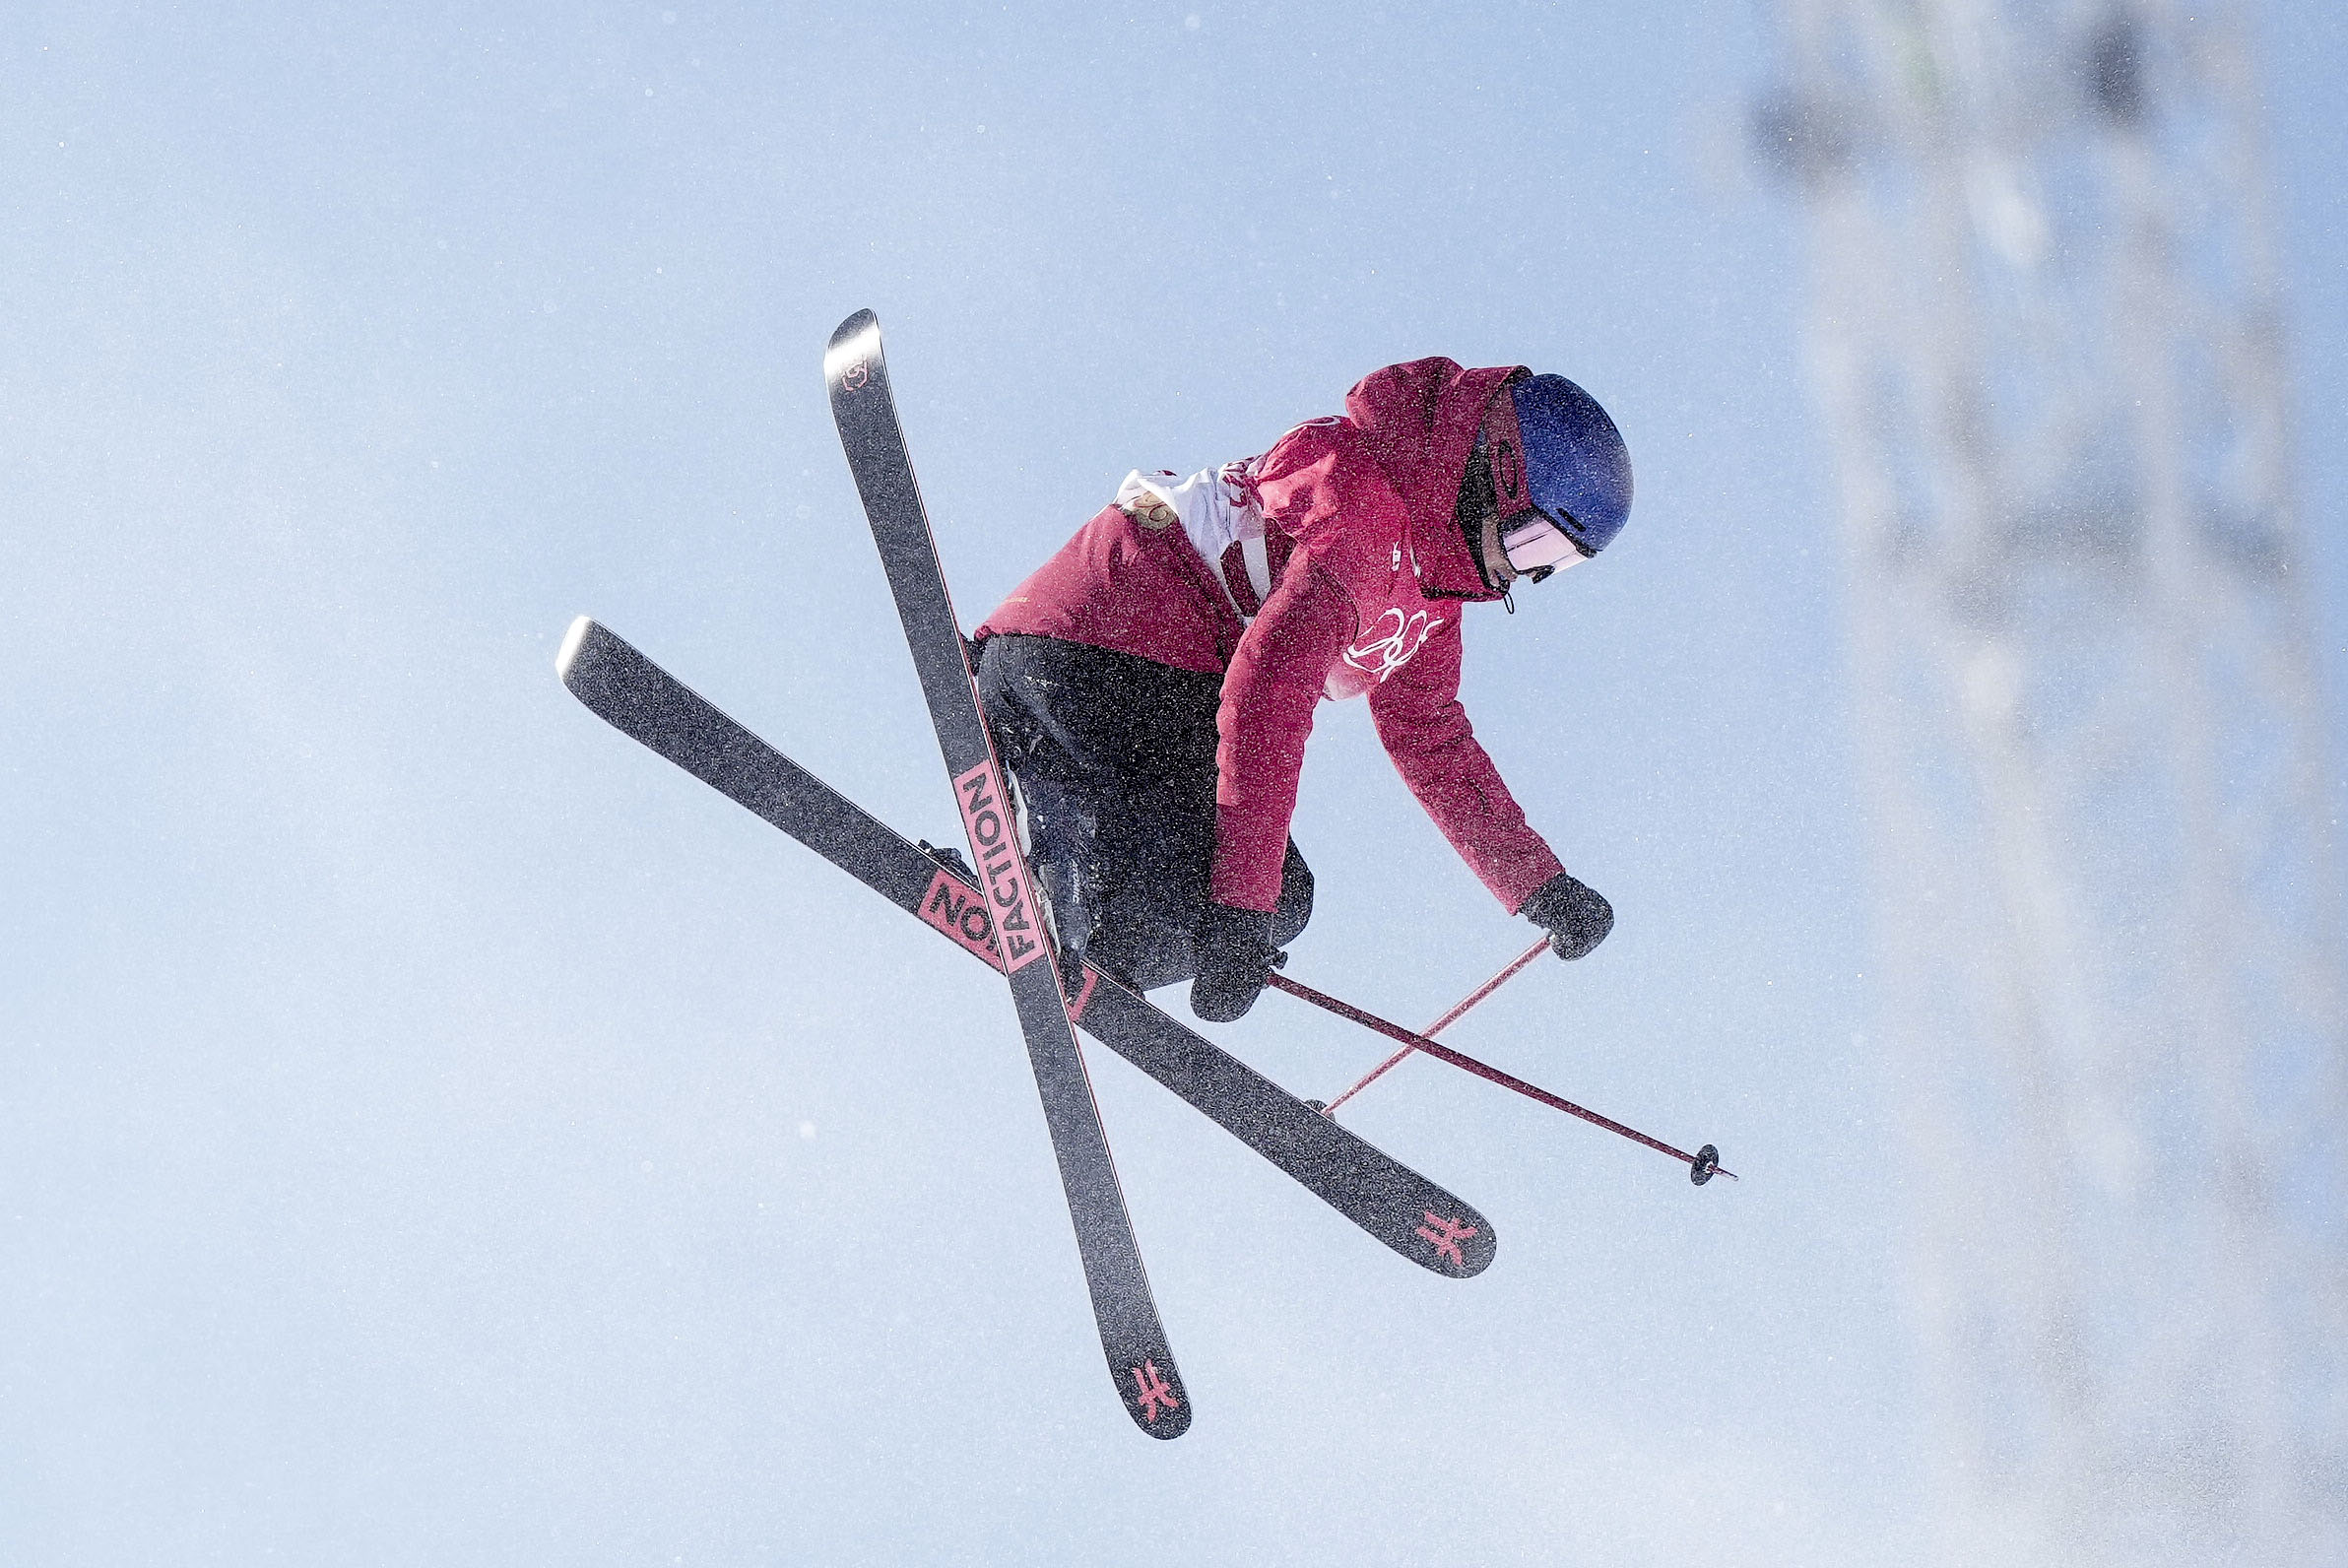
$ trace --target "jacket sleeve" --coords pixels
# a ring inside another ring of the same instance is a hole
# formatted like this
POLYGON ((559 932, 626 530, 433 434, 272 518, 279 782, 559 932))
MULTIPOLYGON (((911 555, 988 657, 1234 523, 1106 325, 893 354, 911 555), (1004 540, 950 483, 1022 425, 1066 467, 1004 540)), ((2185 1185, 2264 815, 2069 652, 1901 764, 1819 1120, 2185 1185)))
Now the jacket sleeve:
POLYGON ((1564 869, 1545 841, 1532 828, 1473 733, 1459 696, 1464 642, 1457 621, 1429 638, 1412 659, 1374 688, 1367 699, 1381 741, 1408 788, 1468 866, 1513 914, 1543 883, 1564 869))
POLYGON ((1334 579, 1304 559, 1293 560, 1237 646, 1223 683, 1218 718, 1217 839, 1209 893, 1217 903, 1268 912, 1276 905, 1286 843, 1306 743, 1329 671, 1354 632, 1353 600, 1334 579))

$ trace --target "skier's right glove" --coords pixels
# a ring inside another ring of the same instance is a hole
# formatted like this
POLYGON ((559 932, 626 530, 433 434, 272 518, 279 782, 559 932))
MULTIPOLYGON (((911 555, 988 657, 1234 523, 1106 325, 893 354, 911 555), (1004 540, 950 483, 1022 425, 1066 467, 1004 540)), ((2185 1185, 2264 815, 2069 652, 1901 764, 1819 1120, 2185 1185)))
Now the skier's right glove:
POLYGON ((1271 939, 1272 914, 1209 902, 1192 932, 1198 967, 1191 993, 1193 1013, 1207 1022, 1235 1021, 1250 1010, 1266 985, 1276 952, 1271 939))
POLYGON ((1608 901, 1566 872, 1559 872, 1527 899, 1519 912, 1550 934, 1550 947, 1562 960, 1579 959, 1597 947, 1609 934, 1614 916, 1608 901))

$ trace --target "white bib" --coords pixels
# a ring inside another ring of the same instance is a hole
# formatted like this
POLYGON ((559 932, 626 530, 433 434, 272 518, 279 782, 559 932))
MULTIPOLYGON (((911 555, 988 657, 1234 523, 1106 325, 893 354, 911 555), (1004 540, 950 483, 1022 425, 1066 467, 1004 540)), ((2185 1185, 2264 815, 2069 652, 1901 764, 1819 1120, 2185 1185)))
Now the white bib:
POLYGON ((1231 463, 1179 479, 1170 471, 1131 472, 1116 496, 1121 507, 1147 495, 1161 501, 1176 512, 1189 539, 1211 570, 1219 572, 1222 555, 1231 545, 1238 542, 1259 605, 1270 596, 1271 582, 1263 517, 1239 478, 1243 463, 1231 463))

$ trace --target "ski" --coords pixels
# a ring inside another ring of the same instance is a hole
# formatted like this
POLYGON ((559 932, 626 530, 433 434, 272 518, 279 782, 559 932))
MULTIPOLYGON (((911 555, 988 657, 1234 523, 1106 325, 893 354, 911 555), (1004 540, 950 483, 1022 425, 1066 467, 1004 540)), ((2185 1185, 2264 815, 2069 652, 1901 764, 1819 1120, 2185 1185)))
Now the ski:
POLYGON ((1057 956, 1013 831, 1008 793, 980 709, 962 639, 890 391, 878 319, 862 310, 841 324, 827 346, 823 367, 834 420, 891 589, 988 903, 998 948, 1041 1098, 1104 1350, 1119 1393, 1135 1422, 1155 1437, 1180 1436, 1193 1414, 1157 1312, 1062 988, 1057 956))
MULTIPOLYGON (((557 668, 566 686, 598 717, 768 821, 984 962, 997 965, 993 927, 974 876, 957 861, 903 837, 702 698, 620 636, 582 616, 565 637, 557 668)), ((1392 1251, 1439 1274, 1465 1278, 1488 1267, 1495 1253, 1494 1229, 1475 1209, 1300 1100, 1117 981, 1085 966, 1072 1011, 1081 1028, 1179 1096, 1392 1251)))

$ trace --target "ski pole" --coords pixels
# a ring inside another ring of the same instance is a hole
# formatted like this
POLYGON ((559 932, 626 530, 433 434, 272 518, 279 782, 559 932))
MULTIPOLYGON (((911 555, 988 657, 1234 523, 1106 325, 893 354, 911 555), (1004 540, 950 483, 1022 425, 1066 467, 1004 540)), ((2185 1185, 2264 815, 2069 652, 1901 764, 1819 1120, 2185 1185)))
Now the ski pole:
POLYGON ((1717 1147, 1708 1143, 1692 1155, 1553 1094, 1502 1071, 1274 972, 1269 975, 1267 984, 1351 1020, 1557 1110, 1561 1110, 1688 1164, 1692 1182, 1700 1186, 1718 1174, 1739 1179, 1720 1166, 1717 1147))
MULTIPOLYGON (((1549 939, 1545 936, 1421 1032, 1426 1038, 1433 1038, 1522 970, 1550 946, 1549 939)), ((1416 1044, 1408 1044, 1381 1063, 1354 1084, 1322 1107, 1322 1114, 1331 1117, 1337 1108, 1417 1050, 1416 1044)))

